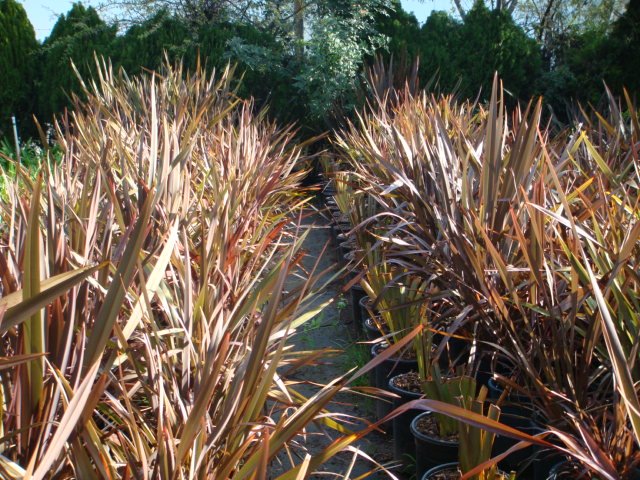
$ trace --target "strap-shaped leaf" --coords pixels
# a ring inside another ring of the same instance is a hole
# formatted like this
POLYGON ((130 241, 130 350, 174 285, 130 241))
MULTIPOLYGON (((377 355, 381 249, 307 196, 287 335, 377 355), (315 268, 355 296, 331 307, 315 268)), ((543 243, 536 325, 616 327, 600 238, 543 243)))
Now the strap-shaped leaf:
POLYGON ((0 333, 4 333, 9 329, 18 325, 28 319, 35 312, 43 308, 55 299, 68 291, 96 271, 108 265, 108 261, 98 265, 89 267, 85 267, 57 275, 41 282, 39 293, 25 300, 22 290, 14 292, 4 297, 0 298, 0 309, 7 309, 0 321, 0 333))
POLYGON ((134 276, 142 244, 146 236, 146 232, 154 202, 154 195, 150 193, 141 209, 139 218, 132 232, 108 291, 87 342, 85 362, 85 368, 90 366, 102 355, 126 295, 127 290, 134 276))

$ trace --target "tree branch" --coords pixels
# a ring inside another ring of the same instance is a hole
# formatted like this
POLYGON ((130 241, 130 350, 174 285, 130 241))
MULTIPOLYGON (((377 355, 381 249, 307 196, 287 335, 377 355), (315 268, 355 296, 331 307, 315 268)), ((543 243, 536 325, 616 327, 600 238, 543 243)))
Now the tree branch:
POLYGON ((518 0, 512 0, 506 2, 506 8, 509 14, 513 14, 518 4, 518 0))
POLYGON ((554 4, 554 0, 549 0, 547 4, 546 8, 541 18, 538 30, 537 41, 540 42, 542 41, 550 16, 554 4))
POLYGON ((454 0, 454 3, 459 13, 461 18, 464 20, 466 17, 466 12, 462 6, 462 5, 460 0, 454 0))

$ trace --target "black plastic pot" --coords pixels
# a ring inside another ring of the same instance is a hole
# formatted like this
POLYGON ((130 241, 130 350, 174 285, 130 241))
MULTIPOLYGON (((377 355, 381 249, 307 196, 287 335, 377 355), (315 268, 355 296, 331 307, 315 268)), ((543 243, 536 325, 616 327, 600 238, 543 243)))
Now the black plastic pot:
MULTIPOLYGON (((534 480, 546 480, 549 475, 552 468, 558 463, 567 459, 558 450, 551 448, 533 447, 534 454, 531 469, 532 474, 531 477, 534 480)), ((548 422, 546 421, 542 412, 534 411, 530 418, 531 430, 526 433, 533 435, 546 431, 548 422)), ((547 437, 546 440, 561 446, 562 442, 553 437, 547 437)), ((557 425, 561 431, 567 426, 557 425)))
MULTIPOLYGON (((477 342, 477 354, 479 363, 476 378, 478 385, 488 385, 490 380, 497 374, 508 377, 513 373, 514 369, 513 362, 506 358, 502 355, 495 351, 493 347, 488 346, 481 341, 477 342)), ((503 392, 501 386, 499 393, 503 392)))
MULTIPOLYGON (((413 360, 391 357, 382 362, 372 370, 370 378, 371 385, 381 389, 388 389, 388 381, 392 376, 417 370, 417 360, 413 360)), ((377 418, 382 418, 391 412, 392 404, 385 400, 379 399, 375 401, 377 418)), ((386 344, 379 343, 373 345, 371 349, 371 356, 374 358, 385 349, 386 344)), ((386 427, 391 428, 391 423, 386 427)))
POLYGON ((416 457, 416 470, 417 478, 420 478, 429 470, 450 462, 455 462, 458 458, 458 441, 448 441, 433 437, 427 435, 417 429, 417 425, 421 418, 428 415, 432 415, 432 412, 427 411, 415 417, 412 421, 410 426, 411 432, 414 438, 416 457))
POLYGON ((566 462, 566 457, 557 451, 550 449, 537 449, 537 452, 532 464, 533 480, 547 480, 552 474, 554 468, 559 464, 566 462))
POLYGON ((331 226, 332 240, 335 245, 339 245, 341 242, 346 241, 348 237, 347 233, 351 230, 351 225, 344 223, 333 223, 331 226))
POLYGON ((350 236, 345 233, 341 233, 337 234, 337 242, 338 246, 339 244, 344 242, 351 241, 351 236, 350 236))
POLYGON ((370 318, 372 315, 372 311, 373 307, 372 307, 370 298, 366 295, 360 299, 358 303, 360 308, 360 314, 362 319, 370 318))
POLYGON ((354 284, 350 289, 350 296, 352 312, 353 321, 358 330, 361 330, 363 320, 360 307, 360 302, 362 298, 366 297, 366 294, 363 288, 358 284, 354 284))
POLYGON ((353 227, 352 226, 349 222, 342 221, 338 221, 334 225, 338 234, 342 233, 347 234, 351 231, 353 227))
MULTIPOLYGON (((530 396, 521 395, 516 392, 510 392, 506 399, 505 405, 529 406, 532 404, 530 396)), ((487 384, 488 392, 488 397, 491 399, 497 399, 501 396, 504 391, 504 387, 500 384, 493 377, 488 380, 487 384)))
POLYGON ((572 480, 579 477, 580 473, 584 473, 584 469, 581 469, 578 464, 573 463, 565 459, 554 464, 550 469, 548 474, 544 480, 572 480))
POLYGON ((491 353, 480 350, 477 354, 477 359, 478 360, 474 359, 475 364, 477 367, 475 378, 478 386, 483 385, 487 385, 490 379, 492 379, 494 374, 491 363, 492 363, 492 358, 491 353))
POLYGON ((346 255, 354 252, 356 248, 356 244, 351 240, 346 240, 344 241, 339 243, 338 250, 340 255, 344 257, 346 255))
POLYGON ((372 318, 368 317, 362 321, 362 326, 366 340, 373 341, 379 339, 383 334, 378 328, 376 324, 372 318))
POLYGON ((451 462, 449 463, 442 464, 432 468, 425 472, 421 479, 424 480, 430 480, 438 474, 445 472, 449 470, 457 471, 458 467, 458 462, 451 462))
POLYGON ((331 218, 334 218, 339 214, 340 210, 333 199, 327 199, 325 202, 328 211, 331 218))
POLYGON ((332 224, 329 229, 331 244, 337 248, 341 240, 340 241, 337 237, 338 233, 336 230, 334 225, 332 224))
POLYGON ((354 261, 355 255, 354 257, 354 252, 348 252, 341 257, 342 265, 349 270, 353 267, 355 263, 354 261))
MULTIPOLYGON (((430 480, 436 477, 436 475, 446 472, 452 471, 453 472, 457 472, 459 468, 459 462, 452 462, 450 463, 443 464, 433 468, 428 471, 423 475, 421 480, 430 480)), ((499 470, 502 475, 506 476, 506 472, 499 470)))
POLYGON ((343 284, 346 285, 350 284, 359 272, 356 268, 348 268, 342 278, 343 284))
MULTIPOLYGON (((406 467, 414 463, 415 455, 415 444, 410 426, 412 420, 423 410, 413 409, 405 412, 393 418, 392 422, 393 436, 393 447, 394 459, 400 462, 406 467)), ((399 397, 393 399, 393 410, 401 406, 410 401, 418 399, 422 397, 422 392, 418 393, 400 388, 396 385, 396 380, 400 378, 405 374, 400 374, 391 378, 388 383, 388 389, 399 397)))
MULTIPOLYGON (((530 398, 522 395, 510 393, 506 398, 504 403, 500 406, 501 412, 499 422, 528 434, 534 435, 543 431, 540 427, 532 422, 533 410, 530 398)), ((520 478, 530 478, 533 474, 533 458, 540 451, 538 446, 530 446, 511 454, 499 463, 500 468, 507 471, 515 470, 520 478)), ((493 456, 505 452, 519 441, 503 436, 496 435, 492 451, 493 456)), ((499 398, 505 389, 492 378, 488 380, 489 398, 494 399, 499 398)))
POLYGON ((362 320, 362 327, 364 334, 366 340, 371 341, 381 338, 382 334, 378 329, 375 323, 372 319, 371 302, 369 297, 365 294, 358 302, 358 308, 360 316, 362 320))
POLYGON ((331 214, 334 222, 337 223, 343 222, 348 219, 347 218, 342 212, 339 208, 335 209, 331 209, 331 214))

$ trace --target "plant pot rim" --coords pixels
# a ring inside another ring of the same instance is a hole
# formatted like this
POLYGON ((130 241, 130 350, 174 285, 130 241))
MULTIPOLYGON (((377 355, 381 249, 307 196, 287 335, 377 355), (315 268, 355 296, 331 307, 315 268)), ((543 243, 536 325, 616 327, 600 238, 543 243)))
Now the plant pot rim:
MULTIPOLYGON (((449 462, 433 467, 423 474, 422 480, 429 480, 434 474, 453 469, 459 470, 459 462, 449 462)), ((497 474, 502 475, 503 479, 508 478, 506 472, 499 470, 498 469, 497 474)))
POLYGON ((433 475, 453 468, 457 469, 459 465, 459 462, 451 462, 449 463, 445 463, 431 468, 422 475, 421 480, 430 480, 433 475))
MULTIPOLYGON (((513 404, 517 403, 525 405, 532 405, 532 398, 523 395, 517 392, 514 392, 509 394, 507 398, 509 403, 513 404)), ((493 376, 487 380, 487 387, 503 392, 504 390, 504 386, 497 382, 493 376)))
POLYGON ((378 328, 373 319, 373 317, 368 316, 364 318, 363 319, 363 327, 366 329, 373 330, 381 336, 383 336, 383 334, 379 332, 378 328))
MULTIPOLYGON (((360 306, 364 307, 362 308, 367 308, 367 303, 368 301, 371 305, 372 303, 372 302, 369 296, 365 294, 359 301, 360 306)), ((361 287, 359 288, 362 288, 360 284, 357 284, 361 287)))
POLYGON ((399 387, 394 384, 394 379, 400 377, 409 373, 416 373, 412 371, 396 375, 390 378, 388 382, 388 390, 399 395, 403 395, 409 397, 413 399, 419 399, 425 396, 423 392, 418 393, 404 389, 399 387))
MULTIPOLYGON (((552 466, 548 473, 547 480, 555 480, 559 474, 563 474, 560 470, 564 467, 573 465, 577 467, 577 464, 565 458, 565 459, 559 461, 552 466)), ((570 474, 572 472, 563 472, 570 474)))
POLYGON ((417 424, 420 419, 425 416, 433 414, 434 412, 428 410, 424 412, 417 415, 412 421, 410 425, 410 429, 413 435, 418 439, 424 441, 433 443, 439 445, 448 446, 452 446, 459 445, 459 442, 456 440, 444 440, 440 438, 427 435, 421 432, 417 428, 417 424))
MULTIPOLYGON (((373 344, 371 348, 371 355, 374 357, 379 354, 381 349, 387 348, 389 346, 388 342, 379 342, 373 344)), ((392 361, 395 363, 405 363, 412 364, 416 363, 416 359, 407 359, 400 357, 392 356, 387 359, 387 361, 392 361)))

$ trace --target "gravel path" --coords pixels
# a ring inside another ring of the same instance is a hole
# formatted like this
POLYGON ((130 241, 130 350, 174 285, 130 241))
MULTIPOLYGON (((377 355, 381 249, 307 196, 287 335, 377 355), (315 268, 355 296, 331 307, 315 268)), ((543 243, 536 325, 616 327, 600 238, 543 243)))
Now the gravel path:
MULTIPOLYGON (((293 340, 295 350, 325 349, 340 350, 336 354, 322 359, 319 365, 302 369, 291 378, 303 382, 298 387, 299 391, 308 397, 319 389, 309 382, 325 384, 353 368, 360 367, 369 360, 369 346, 357 343, 353 329, 349 328, 352 318, 349 293, 341 294, 343 283, 339 280, 335 280, 314 300, 314 305, 319 305, 331 299, 336 299, 316 317, 303 327, 293 340)), ((318 262, 317 271, 322 271, 338 263, 336 246, 332 245, 328 218, 320 213, 314 213, 305 219, 305 224, 311 229, 303 247, 307 254, 304 261, 305 268, 309 270, 318 262)), ((335 457, 324 465, 321 472, 314 474, 309 478, 342 478, 351 467, 351 472, 347 478, 387 479, 391 477, 382 472, 368 473, 376 466, 363 458, 358 458, 353 466, 353 454, 345 452, 335 457)), ((330 411, 373 422, 374 403, 372 399, 351 393, 340 393, 328 407, 330 411)), ((389 436, 373 432, 355 446, 382 464, 392 461, 392 447, 389 436)), ((329 443, 327 437, 319 434, 320 427, 312 426, 305 440, 304 446, 312 453, 320 450, 329 443)), ((274 479, 282 471, 276 460, 271 469, 271 475, 274 479)), ((365 424, 361 422, 352 424, 352 430, 359 430, 365 424)), ((368 374, 365 374, 358 385, 367 385, 368 374)), ((332 431, 326 431, 332 439, 340 435, 332 431)))

